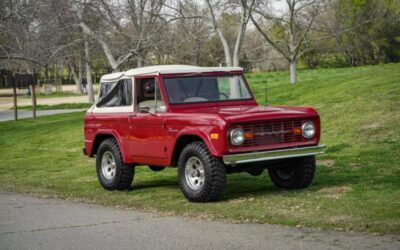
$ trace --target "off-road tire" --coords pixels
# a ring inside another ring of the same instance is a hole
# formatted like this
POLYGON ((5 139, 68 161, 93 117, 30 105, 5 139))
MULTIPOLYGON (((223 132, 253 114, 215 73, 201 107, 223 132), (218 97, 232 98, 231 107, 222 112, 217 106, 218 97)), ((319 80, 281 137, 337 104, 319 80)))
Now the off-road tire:
POLYGON ((268 169, 269 175, 271 179, 275 186, 279 188, 294 189, 302 189, 308 187, 312 182, 314 178, 315 174, 316 167, 315 156, 307 157, 289 159, 280 164, 276 167, 268 169), (286 178, 281 177, 283 172, 287 173, 291 173, 286 176, 286 178))
POLYGON ((97 175, 100 183, 105 189, 110 190, 122 190, 129 189, 133 180, 135 170, 134 166, 125 164, 123 163, 121 153, 117 142, 114 138, 110 138, 103 141, 98 148, 96 156, 96 165, 97 175), (103 156, 106 152, 110 152, 113 156, 115 161, 115 174, 111 179, 107 179, 104 175, 102 171, 102 160, 103 156))
POLYGON ((154 166, 150 165, 147 167, 153 171, 158 172, 163 170, 167 167, 154 166))
POLYGON ((180 187, 184 195, 189 201, 196 202, 205 202, 218 200, 221 196, 224 190, 226 183, 226 174, 225 167, 221 159, 213 157, 210 153, 206 145, 202 142, 194 142, 187 145, 181 152, 178 163, 178 179, 180 187), (192 189, 187 182, 185 175, 186 164, 191 157, 197 157, 203 165, 204 173, 204 184, 197 190, 192 189))

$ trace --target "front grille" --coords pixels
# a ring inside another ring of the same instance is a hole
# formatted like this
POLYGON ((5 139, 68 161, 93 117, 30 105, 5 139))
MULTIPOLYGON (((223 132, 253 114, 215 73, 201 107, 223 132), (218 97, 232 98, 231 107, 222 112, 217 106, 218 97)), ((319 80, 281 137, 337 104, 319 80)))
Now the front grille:
POLYGON ((258 146, 280 144, 284 143, 303 142, 308 141, 301 134, 297 134, 293 133, 293 129, 297 128, 301 128, 302 124, 302 120, 286 120, 284 121, 262 121, 254 123, 248 124, 243 124, 242 126, 245 132, 253 132, 254 137, 251 139, 246 139, 244 143, 240 146, 245 147, 258 146))

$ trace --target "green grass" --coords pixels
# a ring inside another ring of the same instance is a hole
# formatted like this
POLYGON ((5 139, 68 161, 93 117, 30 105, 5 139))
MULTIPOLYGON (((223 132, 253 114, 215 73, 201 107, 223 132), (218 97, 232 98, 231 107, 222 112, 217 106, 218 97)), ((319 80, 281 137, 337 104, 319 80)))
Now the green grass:
MULTIPOLYGON (((61 103, 63 104, 47 105, 37 105, 36 108, 38 110, 47 110, 66 109, 87 109, 91 107, 93 105, 89 103, 61 103)), ((33 106, 29 105, 27 106, 18 106, 18 109, 21 110, 31 110, 33 106)))
POLYGON ((320 113, 322 122, 322 142, 329 146, 326 154, 318 157, 318 165, 315 181, 307 190, 276 190, 266 173, 256 178, 245 173, 228 175, 226 192, 220 202, 200 204, 190 203, 183 197, 177 184, 176 168, 157 173, 138 166, 132 189, 127 192, 107 191, 100 187, 96 177, 93 159, 82 156, 83 136, 83 113, 77 113, 43 117, 36 120, 28 119, 16 122, 0 122, 0 146, 1 150, 0 173, 0 190, 32 193, 95 202, 100 204, 185 215, 198 218, 207 218, 237 222, 271 223, 317 227, 327 229, 400 233, 400 79, 400 64, 383 65, 340 69, 324 69, 299 72, 299 84, 290 86, 287 72, 259 73, 249 74, 248 79, 259 101, 265 101, 264 81, 268 79, 268 103, 276 105, 314 105, 320 113))
MULTIPOLYGON (((50 94, 38 93, 36 93, 36 96, 39 98, 54 98, 63 97, 78 96, 82 96, 82 94, 78 94, 70 91, 66 91, 62 92, 54 92, 50 94)), ((25 95, 20 97, 27 99, 31 99, 31 96, 27 96, 25 95)))

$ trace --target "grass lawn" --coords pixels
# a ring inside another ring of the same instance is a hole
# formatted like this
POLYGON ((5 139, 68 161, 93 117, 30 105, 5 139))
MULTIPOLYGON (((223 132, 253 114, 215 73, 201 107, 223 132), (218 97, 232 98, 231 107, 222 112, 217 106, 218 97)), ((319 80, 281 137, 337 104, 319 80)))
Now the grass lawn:
MULTIPOLYGON (((54 98, 63 97, 78 96, 82 96, 82 94, 78 94, 70 91, 65 91, 63 92, 53 92, 50 94, 45 94, 40 92, 36 93, 36 96, 39 98, 54 98)), ((29 99, 33 98, 30 96, 23 95, 25 96, 21 96, 21 98, 29 99)))
MULTIPOLYGON (((63 104, 47 105, 36 105, 36 109, 39 110, 48 110, 67 109, 88 109, 93 105, 89 103, 61 103, 63 104)), ((18 110, 31 110, 33 106, 29 105, 27 106, 18 106, 18 110)), ((12 110, 13 108, 9 109, 12 110)))
POLYGON ((400 64, 383 65, 340 69, 324 69, 299 72, 299 84, 290 86, 288 72, 258 73, 248 74, 248 80, 260 103, 265 101, 265 80, 268 80, 268 103, 275 105, 314 105, 320 113, 322 122, 322 142, 329 146, 326 154, 318 157, 318 165, 315 181, 309 189, 289 191, 274 188, 266 173, 258 177, 253 177, 245 173, 228 175, 226 191, 221 202, 200 204, 190 203, 183 197, 177 183, 176 169, 167 169, 161 172, 152 172, 144 167, 138 167, 132 189, 127 192, 112 192, 104 190, 97 181, 93 159, 82 156, 83 137, 82 130, 84 113, 66 114, 0 123, 0 146, 1 150, 0 173, 0 190, 35 193, 41 195, 75 199, 107 205, 186 215, 198 218, 220 219, 235 222, 255 222, 317 227, 327 229, 400 233, 400 64))

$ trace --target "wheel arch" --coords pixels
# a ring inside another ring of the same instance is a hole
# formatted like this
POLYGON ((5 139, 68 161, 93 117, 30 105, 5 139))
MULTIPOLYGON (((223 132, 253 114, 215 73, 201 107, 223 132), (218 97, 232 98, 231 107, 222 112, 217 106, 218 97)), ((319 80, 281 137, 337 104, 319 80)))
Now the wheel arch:
POLYGON ((103 141, 107 139, 112 138, 116 140, 119 148, 121 152, 122 159, 125 163, 126 161, 126 157, 125 159, 126 154, 125 153, 125 149, 122 147, 119 136, 116 134, 110 131, 106 132, 101 132, 97 134, 96 135, 94 140, 92 149, 90 153, 90 156, 96 155, 98 148, 103 141))
POLYGON ((174 146, 174 150, 173 150, 171 159, 170 164, 172 166, 177 166, 180 154, 184 147, 185 147, 189 144, 195 141, 202 141, 204 142, 202 138, 200 136, 192 134, 186 134, 178 137, 174 146))
POLYGON ((216 150, 205 135, 201 133, 193 132, 189 133, 184 133, 178 136, 175 143, 174 148, 172 152, 170 163, 171 166, 177 166, 180 154, 184 147, 191 143, 195 141, 200 141, 204 143, 207 147, 210 152, 213 156, 218 156, 218 154, 216 150))

